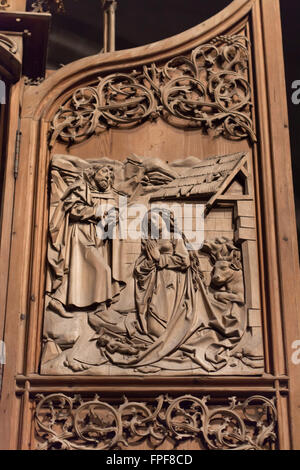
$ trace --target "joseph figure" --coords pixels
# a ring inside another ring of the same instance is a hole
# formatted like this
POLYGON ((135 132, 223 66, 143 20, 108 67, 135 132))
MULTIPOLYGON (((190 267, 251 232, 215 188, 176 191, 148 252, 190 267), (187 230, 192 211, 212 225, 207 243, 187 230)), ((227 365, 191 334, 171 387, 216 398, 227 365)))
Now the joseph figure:
POLYGON ((78 356, 85 347, 92 332, 88 324, 89 315, 110 310, 113 304, 118 302, 122 289, 126 287, 125 278, 120 260, 123 245, 118 236, 118 204, 119 194, 114 188, 114 168, 107 163, 90 163, 76 157, 58 155, 53 157, 50 170, 51 180, 51 194, 49 222, 48 264, 46 290, 46 318, 51 327, 45 334, 46 341, 53 339, 62 350, 67 349, 66 365, 74 370, 86 368, 74 360, 74 353, 78 356), (57 333, 52 333, 52 324, 57 328, 60 323, 63 329, 57 333), (70 335, 71 341, 67 340, 68 333, 63 332, 65 328, 74 333, 70 335), (57 314, 63 321, 52 320, 57 314), (77 333, 78 321, 82 326, 77 333), (65 324, 66 318, 71 323, 65 324))
MULTIPOLYGON (((51 298, 48 308, 64 316, 70 311, 95 308, 101 304, 103 308, 116 301, 121 289, 125 285, 118 270, 119 263, 113 262, 116 255, 116 244, 111 237, 117 217, 117 198, 112 186, 114 178, 113 168, 109 166, 103 166, 95 169, 84 179, 78 179, 66 189, 60 200, 54 203, 54 210, 50 222, 50 236, 52 243, 49 244, 48 257, 50 268, 50 275, 48 279, 47 293, 51 298)), ((59 183, 64 183, 63 178, 59 183)))

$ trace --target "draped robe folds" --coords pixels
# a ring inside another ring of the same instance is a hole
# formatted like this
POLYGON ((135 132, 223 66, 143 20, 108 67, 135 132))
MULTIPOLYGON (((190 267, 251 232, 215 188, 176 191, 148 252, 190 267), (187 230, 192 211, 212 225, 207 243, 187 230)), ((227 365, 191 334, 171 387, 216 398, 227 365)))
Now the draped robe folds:
POLYGON ((178 371, 191 370, 201 368, 210 372, 216 371, 227 365, 228 359, 228 352, 238 345, 246 329, 246 313, 244 305, 230 302, 222 302, 215 299, 213 291, 205 286, 201 279, 196 290, 193 280, 189 254, 182 240, 176 240, 174 244, 173 252, 161 254, 160 259, 157 264, 148 257, 144 251, 136 263, 135 271, 136 281, 136 299, 139 321, 143 334, 137 333, 131 342, 147 340, 147 347, 134 357, 118 353, 110 353, 106 351, 106 355, 112 363, 121 367, 133 367, 137 370, 147 371, 147 366, 151 366, 149 371, 164 369, 178 371))
POLYGON ((122 243, 117 237, 113 240, 102 240, 97 235, 98 212, 100 207, 104 210, 117 206, 113 189, 102 193, 85 181, 78 170, 72 163, 72 159, 68 162, 64 159, 56 158, 52 163, 51 173, 52 183, 49 232, 50 242, 48 246, 48 261, 49 265, 46 291, 50 297, 62 303, 67 310, 87 309, 102 304, 109 304, 117 300, 121 290, 125 285, 125 277, 121 270, 122 243), (69 186, 66 181, 67 178, 72 181, 69 186))

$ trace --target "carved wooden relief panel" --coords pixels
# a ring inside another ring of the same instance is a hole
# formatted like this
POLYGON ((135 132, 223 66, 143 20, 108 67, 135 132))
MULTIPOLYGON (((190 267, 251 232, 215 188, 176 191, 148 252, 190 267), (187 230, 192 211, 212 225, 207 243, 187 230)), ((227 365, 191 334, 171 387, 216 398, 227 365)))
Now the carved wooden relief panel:
POLYGON ((105 159, 94 162, 71 156, 54 155, 50 167, 51 187, 44 343, 41 371, 45 375, 77 373, 96 375, 149 375, 258 374, 263 372, 264 366, 257 264, 252 262, 257 258, 254 198, 249 154, 240 153, 201 160, 192 157, 169 164, 160 159, 131 156, 123 163, 105 159))
POLYGON ((276 0, 235 0, 220 15, 177 37, 137 49, 88 57, 63 68, 42 82, 22 82, 22 116, 21 175, 16 187, 16 227, 12 239, 11 276, 15 283, 8 288, 7 307, 10 313, 6 334, 11 337, 8 365, 4 369, 5 412, 20 416, 19 431, 9 427, 7 445, 35 449, 174 449, 265 449, 292 448, 289 418, 298 406, 296 370, 288 364, 284 354, 297 331, 294 320, 297 279, 291 277, 290 270, 297 272, 292 244, 294 223, 291 213, 292 196, 289 191, 288 150, 283 104, 274 98, 274 90, 284 78, 272 61, 271 42, 278 44, 279 12, 276 0), (21 300, 14 297, 15 286, 23 292, 21 300), (266 2, 270 19, 266 20, 266 2))

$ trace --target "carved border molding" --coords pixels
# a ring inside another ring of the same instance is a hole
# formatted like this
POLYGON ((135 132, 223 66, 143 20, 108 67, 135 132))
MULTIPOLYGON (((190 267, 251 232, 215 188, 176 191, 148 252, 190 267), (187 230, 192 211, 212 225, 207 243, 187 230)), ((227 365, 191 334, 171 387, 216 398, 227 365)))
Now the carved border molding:
POLYGON ((184 56, 176 57, 161 65, 153 64, 125 73, 116 73, 100 78, 97 85, 78 88, 63 104, 54 116, 50 133, 50 148, 58 139, 69 145, 81 142, 93 134, 103 132, 112 127, 125 128, 140 125, 146 120, 160 117, 172 125, 183 128, 200 128, 207 133, 222 135, 231 140, 240 140, 248 137, 254 143, 256 138, 252 120, 252 92, 248 77, 249 41, 244 35, 222 36, 217 37, 209 43, 201 45, 192 51, 189 57, 184 56))
POLYGON ((239 401, 234 397, 227 399, 227 405, 219 405, 225 402, 207 396, 199 398, 191 395, 186 395, 175 398, 161 395, 153 402, 149 403, 129 401, 125 396, 121 405, 101 401, 98 395, 90 399, 83 399, 82 395, 68 396, 61 393, 46 395, 36 395, 37 405, 35 416, 36 431, 39 442, 39 450, 59 449, 64 450, 98 450, 119 449, 146 441, 150 447, 156 448, 167 440, 173 442, 174 446, 189 439, 199 440, 203 447, 210 450, 268 450, 272 448, 277 439, 276 432, 277 413, 274 400, 258 395, 239 401))

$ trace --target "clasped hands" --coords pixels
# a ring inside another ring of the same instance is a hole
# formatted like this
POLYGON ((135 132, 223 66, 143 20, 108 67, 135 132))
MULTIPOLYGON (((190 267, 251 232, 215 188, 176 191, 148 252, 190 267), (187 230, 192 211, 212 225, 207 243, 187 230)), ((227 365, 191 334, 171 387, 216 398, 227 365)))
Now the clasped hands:
POLYGON ((152 260, 156 262, 159 262, 160 258, 160 252, 157 246, 157 244, 155 240, 152 240, 150 239, 146 241, 145 248, 148 259, 152 260))

